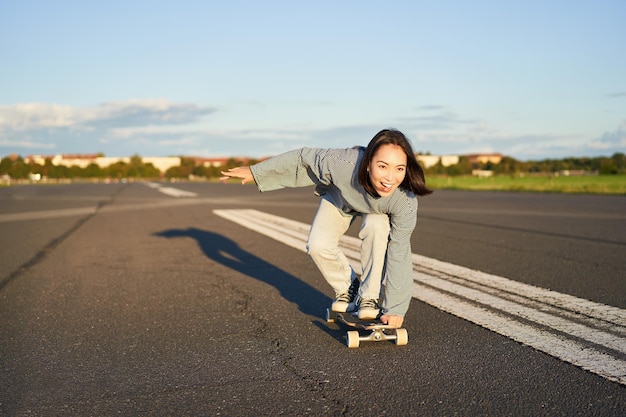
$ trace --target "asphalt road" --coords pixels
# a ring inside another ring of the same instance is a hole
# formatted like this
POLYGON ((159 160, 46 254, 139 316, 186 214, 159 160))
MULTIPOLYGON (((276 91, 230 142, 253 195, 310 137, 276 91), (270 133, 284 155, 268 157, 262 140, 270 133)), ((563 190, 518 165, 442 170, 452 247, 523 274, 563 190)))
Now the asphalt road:
MULTIPOLYGON (((204 416, 281 415, 362 415, 626 416, 626 385, 612 381, 414 299, 405 320, 410 343, 402 348, 387 342, 364 344, 358 349, 346 348, 343 328, 325 322, 325 309, 331 301, 331 291, 306 254, 213 214, 214 209, 250 208, 310 224, 319 202, 310 189, 258 193, 253 186, 209 184, 161 184, 132 183, 13 187, 0 189, 0 410, 5 416, 111 415, 204 416), (193 193, 178 197, 163 192, 165 186, 193 193)), ((412 243, 414 253, 626 310, 626 197, 440 191, 420 200, 419 222, 412 243)))

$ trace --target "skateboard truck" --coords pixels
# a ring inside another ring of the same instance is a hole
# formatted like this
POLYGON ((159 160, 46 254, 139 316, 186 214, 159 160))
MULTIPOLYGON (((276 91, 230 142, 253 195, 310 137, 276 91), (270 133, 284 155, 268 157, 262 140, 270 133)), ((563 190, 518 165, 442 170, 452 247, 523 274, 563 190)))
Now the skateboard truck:
POLYGON ((399 346, 408 344, 408 332, 403 328, 397 328, 383 323, 379 320, 361 320, 356 316, 350 312, 337 312, 327 309, 326 314, 326 321, 331 324, 337 320, 347 326, 352 327, 358 330, 348 330, 346 340, 348 348, 355 348, 359 347, 361 341, 394 341, 399 346), (369 332, 367 335, 361 335, 359 330, 369 332))

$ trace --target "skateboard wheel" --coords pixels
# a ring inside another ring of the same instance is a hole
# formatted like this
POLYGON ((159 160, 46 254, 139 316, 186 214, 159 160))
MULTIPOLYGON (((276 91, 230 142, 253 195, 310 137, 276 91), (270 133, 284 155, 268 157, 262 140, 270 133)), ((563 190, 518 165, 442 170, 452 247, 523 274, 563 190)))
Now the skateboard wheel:
POLYGON ((330 309, 328 307, 326 310, 326 321, 329 323, 334 323, 336 319, 336 313, 330 309))
POLYGON ((400 346, 409 344, 408 343, 408 333, 406 329, 402 328, 399 328, 395 330, 396 339, 395 341, 396 345, 400 346))
POLYGON ((347 346, 350 348, 355 348, 359 347, 360 340, 359 339, 359 332, 357 331, 348 331, 347 334, 347 346))

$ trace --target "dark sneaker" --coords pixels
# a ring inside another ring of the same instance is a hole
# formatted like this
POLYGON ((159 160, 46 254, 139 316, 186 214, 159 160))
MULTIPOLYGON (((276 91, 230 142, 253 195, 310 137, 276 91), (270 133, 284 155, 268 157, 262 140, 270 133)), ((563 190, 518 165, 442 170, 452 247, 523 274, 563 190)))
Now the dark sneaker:
POLYGON ((337 312, 342 312, 351 311, 355 310, 355 306, 354 302, 357 296, 360 283, 358 277, 353 279, 349 288, 347 292, 344 292, 337 295, 336 298, 331 307, 331 310, 337 312))
POLYGON ((338 294, 334 302, 332 303, 331 310, 337 312, 346 312, 350 303, 350 294, 347 292, 342 293, 338 294))
POLYGON ((376 299, 360 299, 358 305, 358 315, 359 319, 363 320, 367 320, 376 319, 379 314, 379 307, 376 299))

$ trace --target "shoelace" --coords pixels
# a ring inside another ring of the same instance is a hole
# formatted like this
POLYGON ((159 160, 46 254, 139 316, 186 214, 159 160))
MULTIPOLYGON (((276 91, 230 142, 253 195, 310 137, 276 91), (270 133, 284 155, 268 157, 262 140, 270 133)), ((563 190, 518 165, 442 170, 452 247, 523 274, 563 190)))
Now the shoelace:
POLYGON ((344 294, 340 294, 337 298, 336 301, 340 301, 349 302, 351 301, 351 297, 349 293, 342 293, 344 294))
POLYGON ((359 306, 361 308, 371 308, 375 309, 378 308, 376 301, 371 299, 363 299, 365 300, 361 300, 361 302, 359 306))

